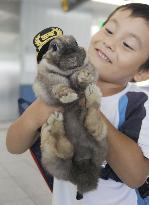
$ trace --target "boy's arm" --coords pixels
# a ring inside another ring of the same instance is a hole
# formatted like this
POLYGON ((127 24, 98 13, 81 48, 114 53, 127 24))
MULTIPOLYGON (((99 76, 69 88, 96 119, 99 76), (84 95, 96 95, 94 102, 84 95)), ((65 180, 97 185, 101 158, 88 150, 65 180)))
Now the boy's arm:
POLYGON ((39 99, 38 99, 34 101, 18 119, 9 127, 6 138, 6 144, 8 151, 14 154, 19 154, 24 152, 29 148, 30 148, 36 139, 36 133, 38 129, 39 128, 45 123, 51 113, 59 109, 52 107, 50 107, 41 100, 39 99))
POLYGON ((149 159, 145 158, 138 144, 128 137, 122 133, 117 130, 106 118, 99 110, 99 114, 106 124, 108 129, 107 133, 108 151, 107 160, 109 164, 114 171, 124 183, 126 183, 129 187, 133 187, 133 188, 141 186, 149 175, 149 159))

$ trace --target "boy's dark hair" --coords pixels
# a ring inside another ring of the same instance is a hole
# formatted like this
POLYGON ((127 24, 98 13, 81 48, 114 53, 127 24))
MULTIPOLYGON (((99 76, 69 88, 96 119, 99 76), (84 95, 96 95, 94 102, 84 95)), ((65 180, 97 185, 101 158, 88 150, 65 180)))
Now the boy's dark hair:
MULTIPOLYGON (((104 23, 103 25, 105 25, 114 14, 119 10, 130 10, 131 12, 131 16, 134 17, 140 17, 144 19, 148 24, 149 26, 149 5, 140 3, 129 3, 131 4, 126 4, 118 7, 109 15, 107 19, 104 23)), ((140 70, 145 71, 149 71, 149 56, 148 58, 139 68, 140 70)))

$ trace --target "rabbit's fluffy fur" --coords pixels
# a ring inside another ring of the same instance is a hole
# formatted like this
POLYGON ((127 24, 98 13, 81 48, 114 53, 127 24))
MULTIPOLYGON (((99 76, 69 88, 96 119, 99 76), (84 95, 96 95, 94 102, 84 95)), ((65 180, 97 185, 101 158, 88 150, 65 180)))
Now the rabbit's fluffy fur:
POLYGON ((81 47, 79 47, 73 36, 67 36, 63 35, 54 39, 49 43, 49 47, 38 66, 38 70, 33 87, 34 90, 37 96, 43 99, 47 104, 57 106, 63 106, 64 110, 63 114, 59 112, 53 113, 42 127, 41 132, 41 143, 42 161, 43 165, 49 173, 58 178, 61 179, 70 181, 77 186, 78 192, 82 194, 96 188, 100 173, 100 166, 105 159, 107 150, 106 135, 106 128, 99 116, 97 111, 100 105, 101 94, 99 88, 95 85, 97 75, 92 65, 86 61, 86 51, 81 47))

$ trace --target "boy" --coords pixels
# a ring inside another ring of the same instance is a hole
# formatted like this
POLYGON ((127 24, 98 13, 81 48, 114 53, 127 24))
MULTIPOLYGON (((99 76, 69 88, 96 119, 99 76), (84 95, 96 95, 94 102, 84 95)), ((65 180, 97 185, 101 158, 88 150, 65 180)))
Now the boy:
MULTIPOLYGON (((135 205, 139 204, 139 196, 135 188, 141 186, 149 175, 149 139, 148 135, 149 109, 149 102, 147 93, 146 93, 135 85, 127 83, 130 81, 140 81, 149 79, 149 43, 148 39, 149 35, 149 5, 141 4, 127 4, 116 9, 109 17, 99 32, 93 36, 88 51, 88 57, 99 73, 99 78, 96 85, 100 87, 103 94, 101 105, 101 109, 98 113, 107 125, 108 129, 107 138, 108 148, 107 163, 105 167, 102 171, 102 175, 96 190, 86 193, 81 201, 77 201, 75 197, 76 193, 76 187, 72 184, 65 181, 54 179, 53 201, 52 205, 135 205)), ((57 109, 49 107, 40 100, 38 98, 24 113, 17 121, 12 124, 8 130, 7 137, 7 149, 12 153, 21 153, 25 151, 34 143, 36 130, 46 121, 50 114, 57 109)))

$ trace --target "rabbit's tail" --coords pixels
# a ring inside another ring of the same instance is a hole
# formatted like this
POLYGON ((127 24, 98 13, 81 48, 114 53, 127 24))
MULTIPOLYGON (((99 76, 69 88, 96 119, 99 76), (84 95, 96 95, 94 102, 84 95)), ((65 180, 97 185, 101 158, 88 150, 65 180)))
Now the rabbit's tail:
POLYGON ((73 183, 77 185, 77 189, 78 191, 77 196, 79 200, 83 194, 84 193, 90 191, 94 189, 96 189, 98 181, 99 175, 99 168, 95 166, 95 164, 90 161, 92 160, 88 159, 84 159, 84 160, 77 161, 73 161, 71 171, 71 178, 73 183))

